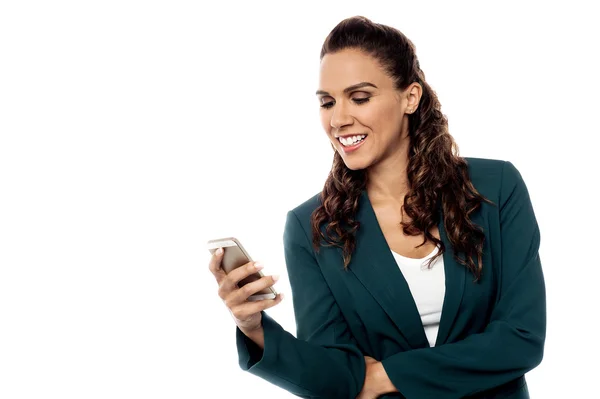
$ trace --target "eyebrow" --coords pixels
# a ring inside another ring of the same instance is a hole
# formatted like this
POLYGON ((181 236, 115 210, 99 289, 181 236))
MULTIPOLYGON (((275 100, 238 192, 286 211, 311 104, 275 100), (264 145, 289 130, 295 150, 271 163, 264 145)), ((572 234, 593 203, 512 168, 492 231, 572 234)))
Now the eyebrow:
MULTIPOLYGON (((346 88, 342 91, 346 94, 351 91, 364 87, 371 87, 376 88, 378 87, 373 84, 368 82, 360 82, 362 83, 355 84, 346 88)), ((327 92, 322 90, 317 90, 315 95, 321 95, 319 94, 326 95, 331 95, 327 92)))

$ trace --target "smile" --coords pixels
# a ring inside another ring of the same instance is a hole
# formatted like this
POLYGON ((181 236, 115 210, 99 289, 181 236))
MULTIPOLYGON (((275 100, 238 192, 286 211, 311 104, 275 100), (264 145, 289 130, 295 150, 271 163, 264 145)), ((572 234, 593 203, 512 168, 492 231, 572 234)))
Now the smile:
POLYGON ((352 152, 360 148, 365 141, 367 136, 368 135, 359 135, 344 137, 338 137, 338 141, 341 143, 343 151, 346 153, 352 152))

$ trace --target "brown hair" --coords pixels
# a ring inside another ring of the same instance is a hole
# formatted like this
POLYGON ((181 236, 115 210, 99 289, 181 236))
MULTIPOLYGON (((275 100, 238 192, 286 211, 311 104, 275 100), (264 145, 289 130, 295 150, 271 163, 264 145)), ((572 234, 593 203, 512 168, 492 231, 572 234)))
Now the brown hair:
MULTIPOLYGON (((320 59, 325 55, 345 49, 358 49, 376 59, 394 81, 396 89, 403 90, 413 82, 418 82, 423 90, 417 111, 408 115, 410 145, 407 171, 409 188, 404 200, 404 210, 411 219, 410 223, 400 222, 406 235, 415 235, 425 233, 425 240, 420 246, 430 240, 440 247, 440 252, 430 259, 428 266, 445 251, 443 242, 429 233, 430 228, 438 223, 437 209, 441 201, 447 235, 454 249, 454 258, 470 270, 478 281, 482 274, 482 256, 485 237, 482 229, 470 220, 469 215, 480 207, 482 201, 495 204, 476 191, 469 178, 467 162, 458 155, 458 147, 448 131, 448 122, 435 92, 426 82, 424 73, 420 68, 415 46, 404 34, 395 28, 373 22, 366 17, 356 16, 341 21, 329 34, 322 47, 320 59), (466 261, 458 258, 457 252, 464 252, 466 261), (474 263, 474 256, 478 262, 474 263)), ((367 178, 366 170, 352 170, 346 167, 341 157, 334 148, 333 164, 320 196, 321 203, 311 216, 314 249, 317 253, 322 239, 327 247, 332 245, 342 248, 345 270, 348 266, 356 244, 355 234, 360 224, 354 217, 358 209, 361 192, 366 188, 367 178), (326 235, 321 230, 322 223, 326 223, 326 235)))

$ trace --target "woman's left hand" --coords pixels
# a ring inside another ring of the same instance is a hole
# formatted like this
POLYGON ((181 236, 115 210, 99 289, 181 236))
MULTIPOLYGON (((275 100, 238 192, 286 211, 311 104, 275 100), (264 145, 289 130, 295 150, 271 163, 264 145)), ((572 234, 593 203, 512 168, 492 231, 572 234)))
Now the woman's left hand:
POLYGON ((356 399, 375 399, 382 394, 379 389, 379 382, 378 378, 380 374, 379 372, 380 362, 369 356, 364 356, 365 360, 366 368, 366 372, 364 384, 362 389, 356 399))

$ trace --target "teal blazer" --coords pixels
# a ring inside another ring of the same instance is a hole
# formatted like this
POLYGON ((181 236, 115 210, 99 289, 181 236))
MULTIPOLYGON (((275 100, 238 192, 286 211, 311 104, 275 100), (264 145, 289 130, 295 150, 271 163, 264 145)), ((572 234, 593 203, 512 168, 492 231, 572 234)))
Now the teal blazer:
POLYGON ((296 339, 263 310, 264 352, 236 327, 236 342, 241 368, 303 398, 355 398, 362 389, 365 376, 364 354, 381 361, 391 381, 400 393, 387 393, 379 398, 436 399, 473 398, 529 398, 525 375, 542 361, 546 327, 545 284, 539 255, 540 233, 526 184, 515 166, 509 161, 466 157, 470 176, 477 190, 498 206, 483 202, 480 209, 471 215, 472 221, 484 229, 483 278, 476 284, 467 268, 454 260, 444 225, 442 207, 438 208, 440 238, 447 247, 443 255, 446 288, 436 346, 430 347, 414 300, 381 230, 366 192, 361 194, 357 216, 360 226, 357 235, 357 244, 347 271, 343 269, 342 251, 336 247, 322 247, 318 255, 312 250, 310 216, 319 203, 317 194, 288 213, 283 236, 285 258, 291 289, 297 329, 296 339))

